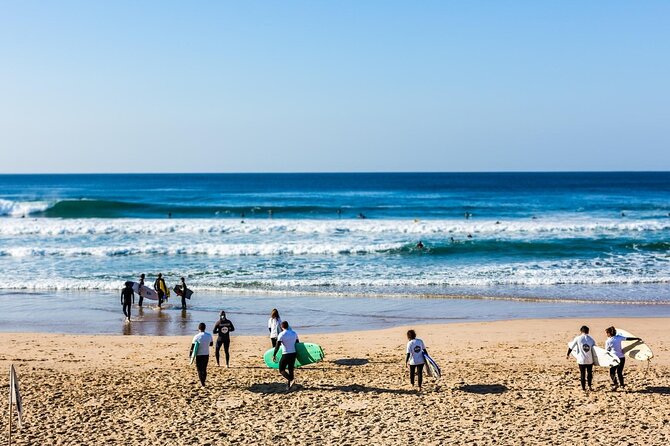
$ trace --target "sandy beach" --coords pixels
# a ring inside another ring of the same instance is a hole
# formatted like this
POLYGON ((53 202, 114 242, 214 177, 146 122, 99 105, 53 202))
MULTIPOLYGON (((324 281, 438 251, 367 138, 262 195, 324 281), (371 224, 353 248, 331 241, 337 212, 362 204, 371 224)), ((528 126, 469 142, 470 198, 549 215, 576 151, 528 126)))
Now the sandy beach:
MULTIPOLYGON (((406 326, 385 330, 302 336, 303 341, 322 344, 327 360, 297 370, 297 384, 289 394, 278 372, 265 367, 260 356, 270 346, 267 337, 233 336, 231 369, 217 368, 212 353, 207 388, 200 388, 194 367, 188 365, 189 337, 95 336, 84 335, 0 334, 0 364, 5 372, 12 362, 18 370, 25 410, 23 428, 13 435, 14 444, 82 445, 105 444, 145 445, 286 444, 386 445, 391 444, 667 444, 670 440, 670 350, 669 319, 652 319, 532 320, 413 326, 443 370, 443 378, 438 382, 426 377, 422 393, 412 390, 403 364, 406 326), (613 324, 642 337, 657 355, 648 370, 646 364, 631 360, 626 365, 628 391, 610 392, 607 369, 595 368, 594 393, 581 392, 575 360, 565 360, 566 344, 586 322, 599 345, 604 344, 604 328, 613 324)), ((0 442, 7 443, 8 406, 2 403, 0 410, 3 426, 0 442)), ((4 372, 1 391, 7 394, 8 380, 4 372)))

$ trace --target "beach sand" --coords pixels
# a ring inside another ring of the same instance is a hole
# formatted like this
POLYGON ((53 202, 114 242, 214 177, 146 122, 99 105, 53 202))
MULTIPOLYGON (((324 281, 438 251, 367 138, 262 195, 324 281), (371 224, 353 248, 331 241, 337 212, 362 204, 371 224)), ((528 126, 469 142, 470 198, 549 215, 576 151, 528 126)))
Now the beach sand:
MULTIPOLYGON (((207 388, 200 388, 194 367, 188 365, 189 337, 89 336, 30 334, 0 334, 0 365, 3 371, 2 392, 7 396, 9 363, 17 367, 24 404, 24 425, 13 434, 14 445, 86 445, 103 444, 146 445, 284 444, 301 445, 324 444, 356 445, 523 444, 668 444, 670 440, 670 319, 529 320, 414 326, 432 356, 442 366, 443 376, 439 383, 426 376, 422 393, 412 390, 403 364, 406 328, 303 336, 302 341, 320 343, 326 351, 326 361, 296 370, 297 385, 287 394, 283 377, 263 365, 261 355, 271 345, 266 337, 232 336, 232 369, 217 368, 212 353, 207 388), (574 337, 584 322, 600 346, 605 342, 604 327, 617 325, 643 338, 656 354, 649 370, 644 362, 627 361, 628 391, 609 392, 608 369, 595 368, 594 392, 586 394, 580 390, 578 369, 573 358, 565 359, 566 343, 574 337)), ((0 442, 6 445, 8 409, 6 402, 0 405, 3 426, 0 442)))

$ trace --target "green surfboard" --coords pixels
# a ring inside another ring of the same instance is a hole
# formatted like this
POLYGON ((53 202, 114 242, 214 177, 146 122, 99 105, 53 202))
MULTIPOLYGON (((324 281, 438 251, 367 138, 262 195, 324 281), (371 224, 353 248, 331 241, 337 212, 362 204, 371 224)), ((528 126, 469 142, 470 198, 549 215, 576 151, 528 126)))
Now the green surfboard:
POLYGON ((192 365, 195 360, 196 357, 199 349, 199 342, 197 341, 193 343, 193 349, 191 355, 189 364, 192 365))
MULTIPOLYGON (((321 361, 325 357, 325 353, 320 345, 311 343, 296 343, 296 349, 297 355, 295 363, 295 368, 314 363, 321 361)), ((281 347, 276 356, 276 362, 273 362, 272 358, 274 350, 274 347, 265 352, 263 358, 266 364, 269 368, 278 369, 279 367, 279 362, 282 356, 281 347)))

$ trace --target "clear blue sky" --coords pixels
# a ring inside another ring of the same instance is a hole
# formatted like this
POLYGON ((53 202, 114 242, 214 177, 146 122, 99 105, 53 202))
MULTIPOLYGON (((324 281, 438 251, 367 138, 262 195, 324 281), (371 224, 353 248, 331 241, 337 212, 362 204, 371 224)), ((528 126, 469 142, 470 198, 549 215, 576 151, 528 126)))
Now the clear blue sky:
POLYGON ((199 2, 171 1, 13 1, 0 3, 0 172, 120 172, 137 171, 256 172, 279 171, 490 171, 513 170, 670 170, 670 1, 457 1, 451 2, 337 1, 199 2))

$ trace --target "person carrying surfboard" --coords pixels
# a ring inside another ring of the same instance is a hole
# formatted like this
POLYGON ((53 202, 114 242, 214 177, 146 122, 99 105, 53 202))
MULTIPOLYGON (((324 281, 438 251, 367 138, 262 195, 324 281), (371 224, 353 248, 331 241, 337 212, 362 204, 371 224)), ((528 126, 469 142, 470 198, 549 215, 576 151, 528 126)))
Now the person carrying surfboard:
POLYGON ((282 321, 280 317, 277 309, 272 309, 270 317, 268 321, 268 328, 273 349, 276 346, 278 336, 281 331, 281 325, 282 321))
POLYGON ((296 345, 299 341, 298 334, 290 328, 287 321, 283 321, 281 324, 282 333, 279 333, 274 351, 272 360, 276 363, 276 355, 280 348, 282 349, 282 356, 279 363, 279 371, 282 376, 288 380, 287 387, 289 391, 295 382, 294 375, 294 369, 296 357, 297 356, 296 345), (288 372, 285 371, 288 367, 288 372))
POLYGON ((410 367, 410 381, 412 386, 414 386, 415 380, 415 373, 417 376, 418 389, 421 390, 423 378, 423 370, 425 362, 424 353, 427 353, 425 346, 422 340, 416 338, 416 334, 414 330, 408 330, 407 335, 408 341, 406 351, 406 356, 405 365, 410 367))
MULTIPOLYGON (((185 282, 185 278, 181 276, 181 309, 185 310, 187 309, 186 304, 186 298, 188 289, 185 282)), ((218 360, 217 358, 217 362, 218 364, 218 360)), ((218 353, 218 348, 217 351, 218 353)))
POLYGON ((627 337, 617 334, 616 328, 614 326, 610 326, 605 331, 608 337, 606 341, 605 348, 606 350, 615 354, 619 359, 619 364, 610 368, 610 377, 612 381, 612 391, 615 391, 619 387, 625 390, 625 387, 623 371, 625 363, 625 353, 623 352, 622 343, 624 341, 643 341, 639 338, 633 337, 627 337))
POLYGON ((217 366, 220 366, 220 349, 223 344, 226 363, 226 367, 229 368, 229 360, 230 332, 235 331, 235 327, 231 321, 227 319, 225 311, 220 311, 220 319, 215 324, 213 330, 213 334, 218 334, 215 351, 215 355, 217 366))
POLYGON ((162 276, 162 273, 158 273, 157 279, 155 281, 153 286, 156 291, 158 295, 158 307, 160 308, 163 301, 169 297, 169 290, 162 276))
POLYGON ((194 346, 198 346, 195 359, 198 376, 202 386, 204 387, 207 375, 207 368, 209 357, 209 347, 213 345, 213 340, 212 335, 206 332, 206 324, 202 322, 198 326, 199 332, 193 338, 189 354, 190 357, 193 353, 194 346))
POLYGON ((124 314, 127 322, 130 322, 131 314, 131 304, 134 303, 134 294, 132 286, 132 282, 128 281, 129 282, 125 282, 125 286, 121 293, 121 302, 124 314))
POLYGON ((580 335, 576 336, 569 345, 566 357, 568 359, 574 350, 580 372, 580 379, 582 390, 586 391, 587 382, 589 391, 592 391, 593 366, 594 362, 593 354, 593 350, 596 344, 593 338, 589 334, 589 327, 583 325, 580 329, 580 335))
MULTIPOLYGON (((144 285, 145 287, 145 275, 143 272, 140 276, 139 283, 138 281, 139 285, 138 290, 141 290, 144 285)), ((142 307, 143 302, 143 298, 142 294, 138 292, 139 297, 138 306, 141 307, 142 307)))

